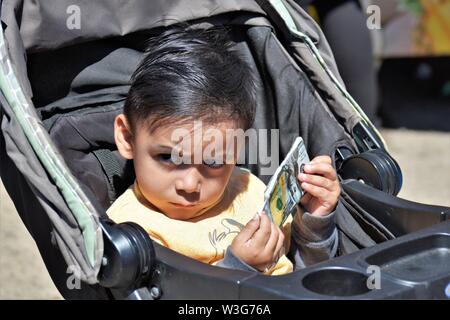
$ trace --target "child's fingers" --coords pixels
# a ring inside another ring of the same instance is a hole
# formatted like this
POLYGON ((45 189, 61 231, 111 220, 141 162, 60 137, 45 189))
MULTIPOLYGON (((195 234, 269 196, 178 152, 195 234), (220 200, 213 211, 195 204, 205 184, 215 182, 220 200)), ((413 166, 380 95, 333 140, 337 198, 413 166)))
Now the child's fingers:
POLYGON ((334 169, 330 164, 320 163, 312 163, 314 164, 309 163, 311 164, 306 164, 304 167, 304 172, 308 174, 317 174, 322 175, 327 178, 333 181, 337 179, 336 171, 334 169))
POLYGON ((271 223, 270 219, 265 212, 260 217, 260 224, 258 230, 254 233, 253 238, 253 239, 256 243, 262 245, 264 248, 270 236, 271 232, 271 223))
POLYGON ((239 237, 245 242, 246 241, 253 237, 254 233, 259 229, 260 223, 261 218, 260 218, 259 214, 256 214, 253 219, 250 220, 240 232, 238 236, 239 237))
MULTIPOLYGON (((307 193, 305 194, 304 195, 301 199, 300 202, 304 207, 307 203, 308 204, 312 197, 311 194, 307 193)), ((305 189, 304 191, 306 191, 305 189)))
POLYGON ((278 262, 279 258, 284 254, 284 243, 285 237, 282 231, 280 229, 279 231, 277 244, 274 253, 273 259, 275 263, 278 262))
POLYGON ((271 223, 271 231, 270 236, 265 246, 264 250, 268 255, 272 256, 272 254, 276 247, 278 239, 278 233, 277 226, 273 223, 271 223))
POLYGON ((314 158, 309 162, 312 163, 327 163, 331 165, 332 163, 331 157, 330 156, 326 156, 322 155, 323 156, 318 156, 314 158))
POLYGON ((324 188, 320 187, 307 183, 303 183, 302 182, 301 187, 312 196, 320 199, 325 202, 333 200, 332 199, 333 193, 324 188))
POLYGON ((333 181, 322 176, 318 175, 302 174, 303 173, 299 174, 298 179, 302 182, 310 183, 311 184, 320 187, 324 188, 330 191, 334 191, 336 188, 336 184, 337 184, 335 180, 333 181))

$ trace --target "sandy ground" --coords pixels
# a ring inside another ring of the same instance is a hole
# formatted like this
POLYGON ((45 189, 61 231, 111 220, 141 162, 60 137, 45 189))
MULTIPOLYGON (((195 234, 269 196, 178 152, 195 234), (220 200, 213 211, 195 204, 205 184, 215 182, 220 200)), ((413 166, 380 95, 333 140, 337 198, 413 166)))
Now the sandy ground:
POLYGON ((51 279, 41 258, 35 243, 25 227, 15 209, 13 204, 6 191, 2 183, 0 183, 0 299, 62 299, 51 279))
MULTIPOLYGON (((383 130, 383 134, 390 148, 392 154, 400 164, 404 175, 404 185, 400 197, 424 203, 450 206, 450 133, 429 132, 405 130, 383 130)), ((61 299, 60 295, 53 284, 42 261, 35 244, 22 223, 2 184, 0 182, 0 299, 61 299)))

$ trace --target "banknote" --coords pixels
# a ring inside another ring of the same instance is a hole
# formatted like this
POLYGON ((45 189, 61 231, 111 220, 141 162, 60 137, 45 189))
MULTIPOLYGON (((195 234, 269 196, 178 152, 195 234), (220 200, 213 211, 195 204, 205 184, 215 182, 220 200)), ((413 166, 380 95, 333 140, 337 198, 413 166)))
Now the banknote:
POLYGON ((268 216, 276 225, 281 226, 289 216, 296 212, 296 207, 304 193, 298 181, 297 177, 304 165, 310 161, 302 137, 297 137, 286 157, 277 169, 267 185, 264 196, 264 203, 259 212, 265 211, 268 216))

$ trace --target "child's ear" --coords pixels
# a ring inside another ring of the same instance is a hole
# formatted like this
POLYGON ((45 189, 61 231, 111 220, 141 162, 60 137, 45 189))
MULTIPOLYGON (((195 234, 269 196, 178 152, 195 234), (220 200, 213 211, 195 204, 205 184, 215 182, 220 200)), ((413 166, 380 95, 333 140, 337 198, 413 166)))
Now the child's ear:
POLYGON ((114 134, 115 142, 119 152, 124 158, 129 159, 133 159, 133 138, 129 124, 124 114, 120 114, 115 118, 114 125, 114 134))

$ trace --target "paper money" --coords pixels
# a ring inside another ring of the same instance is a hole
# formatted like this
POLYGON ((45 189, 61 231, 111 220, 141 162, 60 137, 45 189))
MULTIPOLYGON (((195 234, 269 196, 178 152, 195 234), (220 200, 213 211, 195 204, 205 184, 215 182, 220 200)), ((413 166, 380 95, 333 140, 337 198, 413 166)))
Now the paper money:
POLYGON ((290 215, 295 213, 296 207, 304 193, 298 181, 297 177, 302 167, 310 161, 302 138, 298 136, 287 155, 270 180, 266 188, 264 196, 264 204, 259 213, 265 212, 276 225, 281 226, 290 215))

